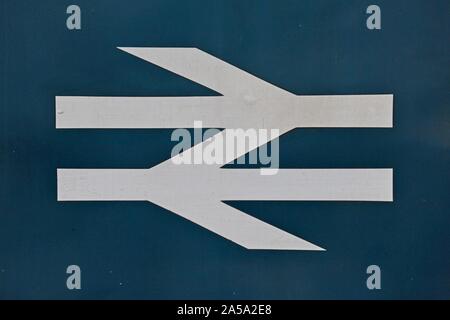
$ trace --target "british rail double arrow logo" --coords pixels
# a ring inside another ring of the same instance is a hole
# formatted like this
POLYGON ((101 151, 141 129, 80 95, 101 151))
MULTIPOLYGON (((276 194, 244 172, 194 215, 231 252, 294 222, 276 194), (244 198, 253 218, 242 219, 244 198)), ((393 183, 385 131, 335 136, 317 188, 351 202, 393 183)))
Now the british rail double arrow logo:
MULTIPOLYGON (((223 169, 222 165, 198 164, 174 164, 173 159, 169 159, 149 169, 57 169, 58 201, 150 201, 248 249, 313 250, 325 250, 320 247, 253 217, 224 203, 229 200, 368 201, 393 201, 393 172, 392 168, 378 169, 280 169, 276 175, 261 175, 259 169, 223 169)), ((279 136, 297 127, 361 127, 392 128, 393 94, 365 95, 328 95, 308 96, 296 95, 277 87, 196 48, 118 48, 124 51, 218 92, 222 96, 188 97, 102 97, 56 96, 56 129, 116 128, 191 128, 195 121, 202 121, 205 128, 226 128, 217 135, 224 135, 229 128, 279 129, 279 136)), ((203 142, 184 152, 194 152, 207 142, 203 142)), ((236 154, 236 159, 252 150, 246 149, 236 154)), ((259 141, 258 147, 269 141, 259 141)), ((278 138, 272 135, 269 140, 278 138)))

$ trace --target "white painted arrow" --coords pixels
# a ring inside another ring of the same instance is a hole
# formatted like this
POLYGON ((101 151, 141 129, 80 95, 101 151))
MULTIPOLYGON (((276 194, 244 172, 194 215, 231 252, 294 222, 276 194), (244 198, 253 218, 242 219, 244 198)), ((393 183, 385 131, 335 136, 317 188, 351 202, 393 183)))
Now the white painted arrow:
MULTIPOLYGON (((172 158, 150 169, 58 169, 58 201, 119 200, 151 201, 249 249, 271 249, 324 250, 317 246, 224 204, 223 200, 312 200, 335 201, 392 201, 392 169, 280 169, 276 175, 264 176, 257 169, 222 169, 220 165, 175 165, 172 158)), ((392 95, 301 96, 297 96, 268 83, 202 51, 192 48, 120 48, 123 50, 223 94, 215 97, 56 97, 56 128, 163 128, 192 127, 195 121, 202 121, 205 127, 279 129, 279 136, 297 127, 392 127, 392 95)), ((184 152, 194 152, 209 143, 211 139, 184 152)), ((235 154, 236 159, 253 149, 248 147, 235 154)), ((257 148, 269 141, 258 141, 257 148)), ((226 136, 226 129, 216 135, 226 136)))

